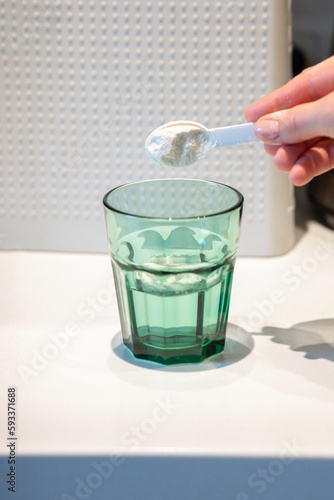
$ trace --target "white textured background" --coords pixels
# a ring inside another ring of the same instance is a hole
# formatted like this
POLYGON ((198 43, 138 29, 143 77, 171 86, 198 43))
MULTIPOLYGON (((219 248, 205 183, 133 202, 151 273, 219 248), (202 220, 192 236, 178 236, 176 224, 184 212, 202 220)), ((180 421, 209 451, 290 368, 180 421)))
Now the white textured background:
POLYGON ((243 122, 244 109, 252 101, 289 79, 289 0, 219 0, 150 1, 60 0, 0 0, 1 55, 0 76, 0 153, 1 177, 0 210, 1 214, 0 247, 12 249, 45 249, 87 251, 107 251, 107 245, 101 200, 104 193, 119 184, 132 180, 156 177, 200 177, 231 184, 242 192, 246 198, 242 231, 241 254, 265 255, 288 250, 293 242, 292 194, 286 177, 275 169, 259 144, 237 146, 213 151, 208 158, 195 166, 175 170, 161 169, 145 157, 144 140, 154 128, 169 120, 186 119, 198 121, 210 128, 243 122))

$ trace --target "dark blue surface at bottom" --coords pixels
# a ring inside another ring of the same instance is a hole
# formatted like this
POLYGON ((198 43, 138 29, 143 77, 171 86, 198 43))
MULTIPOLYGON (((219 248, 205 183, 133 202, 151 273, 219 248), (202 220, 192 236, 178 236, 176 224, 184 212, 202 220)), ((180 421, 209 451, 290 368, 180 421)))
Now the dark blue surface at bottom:
POLYGON ((296 458, 292 454, 288 457, 246 458, 219 457, 213 458, 196 457, 128 456, 18 456, 15 465, 16 493, 7 490, 6 475, 9 471, 8 457, 0 457, 0 469, 1 473, 0 498, 4 500, 173 500, 311 500, 330 500, 334 498, 334 460, 296 458))

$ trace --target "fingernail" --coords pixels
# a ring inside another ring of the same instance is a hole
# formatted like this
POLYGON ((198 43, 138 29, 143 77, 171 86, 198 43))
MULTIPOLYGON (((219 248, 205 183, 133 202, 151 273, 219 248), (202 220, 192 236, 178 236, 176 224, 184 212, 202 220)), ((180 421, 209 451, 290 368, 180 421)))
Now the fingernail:
POLYGON ((259 119, 256 125, 255 132, 257 137, 264 142, 276 139, 279 135, 279 123, 277 120, 271 119, 265 119, 263 120, 259 119))

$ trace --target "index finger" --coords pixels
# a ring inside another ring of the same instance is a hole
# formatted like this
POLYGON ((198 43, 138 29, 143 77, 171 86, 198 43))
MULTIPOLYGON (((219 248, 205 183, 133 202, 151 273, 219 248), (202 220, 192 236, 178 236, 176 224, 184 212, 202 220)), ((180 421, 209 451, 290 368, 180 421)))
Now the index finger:
POLYGON ((334 90, 334 55, 328 59, 312 67, 308 68, 280 88, 265 96, 249 106, 245 112, 246 119, 251 122, 255 121, 263 115, 290 108, 303 103, 314 101, 326 95, 334 90))

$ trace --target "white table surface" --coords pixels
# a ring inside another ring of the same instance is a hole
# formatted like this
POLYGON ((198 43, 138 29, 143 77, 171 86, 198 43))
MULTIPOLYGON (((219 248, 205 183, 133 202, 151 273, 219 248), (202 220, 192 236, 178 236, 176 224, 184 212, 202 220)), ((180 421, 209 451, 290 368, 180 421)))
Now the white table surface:
MULTIPOLYGON (((17 420, 18 492, 7 498, 26 499, 156 499, 248 500, 261 497, 275 500, 333 498, 334 442, 334 232, 311 220, 305 232, 301 231, 295 248, 286 255, 267 259, 239 258, 235 270, 225 352, 201 364, 169 367, 135 359, 122 343, 109 256, 99 255, 29 252, 0 252, 1 355, 1 471, 7 473, 6 397, 8 385, 17 387, 17 420)), ((6 490, 2 479, 0 495, 6 490)))

